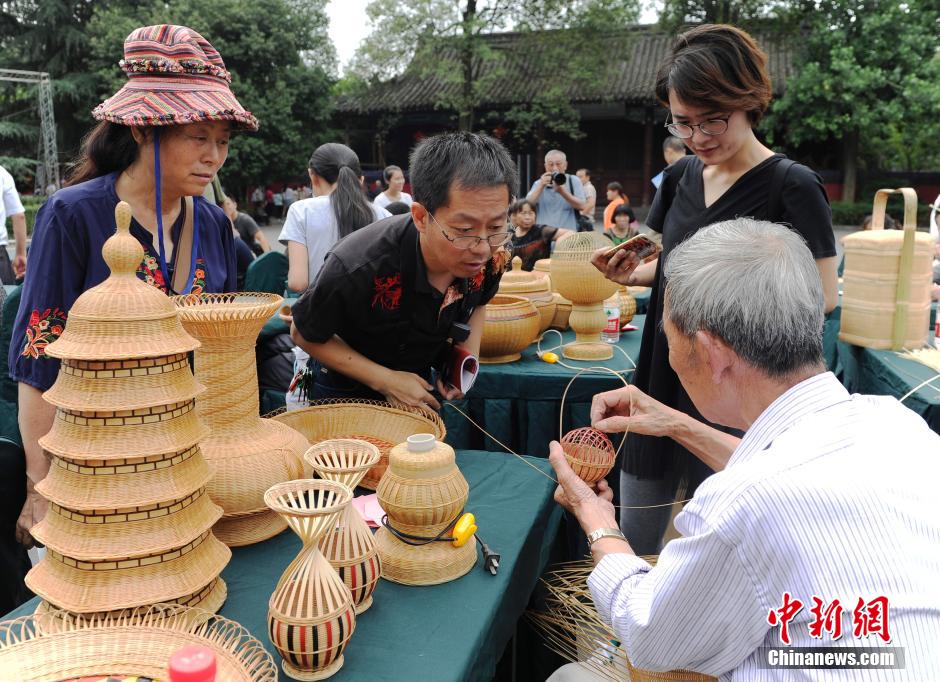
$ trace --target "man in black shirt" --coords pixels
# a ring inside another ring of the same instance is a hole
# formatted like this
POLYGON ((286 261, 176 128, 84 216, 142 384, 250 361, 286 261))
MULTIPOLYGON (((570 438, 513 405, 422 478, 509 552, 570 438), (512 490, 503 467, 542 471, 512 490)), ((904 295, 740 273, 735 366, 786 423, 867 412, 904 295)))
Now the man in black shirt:
POLYGON ((432 369, 441 370, 454 344, 477 356, 484 322, 484 305, 495 295, 505 262, 505 252, 501 247, 511 239, 506 212, 518 180, 513 162, 501 144, 489 137, 461 132, 426 138, 414 150, 409 161, 414 200, 410 214, 383 219, 354 232, 334 246, 314 283, 293 307, 292 338, 313 358, 314 384, 308 390, 308 398, 384 398, 392 402, 440 409, 440 404, 433 391, 446 400, 463 396, 458 390, 433 377, 432 369))

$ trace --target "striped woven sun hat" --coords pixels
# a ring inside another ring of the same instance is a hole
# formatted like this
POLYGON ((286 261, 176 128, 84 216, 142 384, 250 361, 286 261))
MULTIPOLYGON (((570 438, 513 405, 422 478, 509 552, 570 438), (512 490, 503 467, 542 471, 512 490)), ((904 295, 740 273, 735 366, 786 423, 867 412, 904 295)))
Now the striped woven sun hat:
POLYGON ((257 119, 242 107, 230 89, 231 76, 217 50, 201 35, 188 27, 164 24, 138 28, 127 37, 124 44, 124 59, 119 63, 130 79, 124 87, 93 110, 93 118, 130 126, 162 126, 187 124, 205 121, 233 121, 239 128, 256 131, 259 125, 257 119))

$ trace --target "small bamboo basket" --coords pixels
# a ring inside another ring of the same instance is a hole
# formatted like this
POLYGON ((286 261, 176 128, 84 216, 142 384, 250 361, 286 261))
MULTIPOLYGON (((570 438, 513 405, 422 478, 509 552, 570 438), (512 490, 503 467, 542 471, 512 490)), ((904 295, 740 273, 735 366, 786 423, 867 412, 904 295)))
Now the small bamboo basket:
POLYGON ((335 674, 343 665, 343 652, 355 629, 355 611, 350 590, 319 550, 318 541, 337 521, 352 499, 352 491, 341 483, 325 480, 297 480, 272 486, 263 497, 272 510, 282 516, 303 542, 302 550, 286 569, 269 601, 268 621, 271 640, 283 657, 282 668, 289 677, 299 680, 320 680, 335 674))
POLYGON ((591 427, 584 427, 567 432, 560 442, 570 465, 577 475, 588 484, 592 485, 606 476, 612 470, 616 457, 616 452, 609 438, 603 433, 591 427))
POLYGON ((523 297, 498 294, 485 306, 485 319, 483 332, 480 344, 480 362, 484 364, 496 364, 513 362, 521 358, 521 352, 533 342, 539 333, 542 320, 541 316, 531 301, 523 297))
POLYGON ((405 441, 409 435, 420 433, 429 433, 439 440, 445 440, 446 430, 443 421, 436 413, 424 409, 393 405, 382 401, 351 399, 312 401, 309 407, 277 414, 272 420, 288 425, 300 433, 312 444, 325 440, 348 438, 366 441, 376 446, 380 453, 380 461, 369 470, 360 483, 360 487, 375 490, 387 467, 389 453, 394 444, 405 441))
MULTIPOLYGON (((357 616, 367 610, 373 603, 373 593, 381 575, 381 562, 378 556, 373 535, 358 511, 350 504, 346 508, 337 525, 326 532, 319 542, 321 552, 337 571, 351 592, 357 616)), ((354 490, 368 470, 378 462, 380 454, 376 446, 365 441, 349 439, 334 439, 320 442, 309 449, 305 454, 305 460, 319 477, 340 483, 354 490)))
POLYGON ((199 645, 210 648, 215 653, 217 669, 216 679, 228 682, 277 682, 277 669, 273 659, 260 642, 239 624, 206 611, 170 604, 158 604, 102 616, 76 617, 66 612, 52 610, 0 623, 0 679, 39 682, 57 682, 94 676, 141 677, 168 680, 168 662, 173 653, 186 646, 199 645))

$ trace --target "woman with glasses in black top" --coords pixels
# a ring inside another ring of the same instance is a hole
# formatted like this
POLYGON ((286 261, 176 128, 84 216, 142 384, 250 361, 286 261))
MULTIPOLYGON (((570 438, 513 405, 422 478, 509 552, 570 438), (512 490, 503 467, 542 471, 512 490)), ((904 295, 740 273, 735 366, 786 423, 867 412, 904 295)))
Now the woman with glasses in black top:
MULTIPOLYGON (((753 132, 768 107, 772 94, 765 54, 747 32, 728 25, 702 25, 680 35, 657 74, 656 96, 669 110, 665 127, 693 152, 667 168, 647 218, 647 226, 662 234, 663 251, 657 261, 640 265, 635 256, 622 252, 608 258, 598 251, 593 263, 611 279, 626 285, 652 286, 652 291, 634 385, 653 400, 638 400, 627 420, 629 431, 621 473, 621 504, 629 506, 667 505, 651 509, 623 509, 620 522, 623 531, 637 555, 659 553, 680 480, 686 482, 684 496, 690 498, 698 484, 713 472, 693 453, 712 448, 734 448, 738 434, 730 434, 724 442, 704 444, 688 440, 681 423, 687 418, 703 421, 669 364, 669 349, 661 324, 663 313, 662 266, 673 248, 698 229, 716 222, 743 216, 783 223, 803 236, 815 258, 823 284, 827 313, 837 305, 836 250, 828 201, 819 176, 809 168, 794 163, 765 146, 753 132), (656 412, 660 419, 644 419, 656 412)), ((604 414, 602 398, 595 413, 604 414)))

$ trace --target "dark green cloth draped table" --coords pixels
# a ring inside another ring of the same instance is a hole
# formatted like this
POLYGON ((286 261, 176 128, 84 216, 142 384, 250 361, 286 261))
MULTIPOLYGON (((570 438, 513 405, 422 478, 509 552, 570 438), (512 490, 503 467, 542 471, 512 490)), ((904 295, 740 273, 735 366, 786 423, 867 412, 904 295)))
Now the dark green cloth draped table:
MULTIPOLYGON (((408 587, 380 580, 372 607, 358 618, 356 630, 346 650, 344 667, 331 680, 375 680, 428 681, 490 680, 540 575, 548 565, 550 549, 558 532, 562 511, 553 501, 554 483, 511 455, 476 451, 461 451, 456 460, 471 487, 467 510, 475 514, 481 538, 502 557, 496 577, 483 570, 479 550, 477 565, 463 578, 438 586, 408 587)), ((279 578, 301 547, 298 538, 289 530, 262 544, 233 549, 233 559, 222 574, 228 585, 228 599, 219 613, 244 625, 269 649, 280 666, 280 660, 267 635, 267 602, 279 578)), ((31 613, 37 604, 36 598, 5 617, 9 618, 31 613)), ((532 458, 529 463, 545 472, 551 471, 546 461, 532 458)))
MULTIPOLYGON (((905 358, 901 354, 888 350, 875 350, 838 342, 839 359, 843 373, 843 382, 849 391, 855 393, 893 396, 899 399, 923 382, 937 376, 937 372, 918 362, 905 358)), ((934 431, 940 433, 940 377, 933 382, 923 386, 904 401, 904 405, 924 418, 934 431)))
MULTIPOLYGON (((521 360, 512 363, 481 366, 475 383, 465 400, 453 402, 496 438, 518 453, 547 458, 549 441, 559 439, 559 418, 562 394, 577 371, 558 364, 550 364, 538 359, 535 343, 523 351, 521 360)), ((573 382, 565 400, 564 431, 590 424, 590 404, 594 395, 623 386, 623 382, 612 374, 605 372, 584 372, 573 382)), ((445 405, 441 413, 447 429, 447 442, 457 449, 482 449, 502 452, 502 446, 485 436, 462 415, 445 405)), ((637 315, 631 323, 640 329, 622 333, 617 346, 635 362, 638 358, 645 316, 637 315)), ((607 361, 584 362, 561 358, 566 364, 581 368, 601 366, 614 370, 626 370, 634 366, 621 351, 614 350, 614 357, 607 361)), ((558 345, 558 336, 550 333, 542 344, 544 350, 558 345)), ((574 331, 564 331, 564 342, 574 341, 574 331)), ((632 381, 633 371, 621 374, 628 381, 632 381)))

